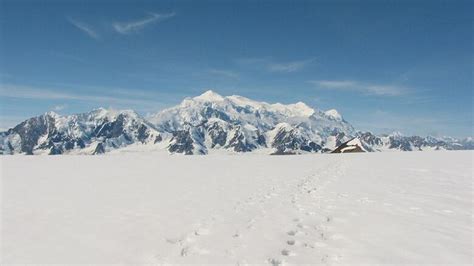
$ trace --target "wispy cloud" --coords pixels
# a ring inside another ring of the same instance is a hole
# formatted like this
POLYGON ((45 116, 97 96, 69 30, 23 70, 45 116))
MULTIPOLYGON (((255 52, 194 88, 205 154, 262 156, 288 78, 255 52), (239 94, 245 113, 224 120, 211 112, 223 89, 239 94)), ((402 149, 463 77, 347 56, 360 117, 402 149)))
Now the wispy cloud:
POLYGON ((283 62, 269 63, 267 66, 268 71, 275 72, 284 72, 289 73, 298 71, 302 69, 314 61, 316 59, 309 59, 305 60, 293 61, 287 62, 283 62))
POLYGON ((303 69, 315 61, 315 58, 311 58, 302 60, 284 61, 277 61, 269 57, 265 57, 261 58, 245 58, 237 59, 236 62, 241 65, 246 65, 255 67, 270 72, 290 73, 299 71, 303 69))
POLYGON ((211 69, 207 71, 209 74, 214 75, 220 76, 233 79, 238 79, 240 75, 237 73, 233 71, 229 70, 213 69, 211 69))
POLYGON ((70 18, 68 18, 68 21, 74 26, 90 37, 94 39, 99 39, 100 37, 98 33, 88 25, 83 22, 70 18))
POLYGON ((112 24, 113 27, 115 31, 121 34, 128 34, 139 31, 148 25, 152 23, 153 23, 166 20, 175 16, 175 13, 159 14, 155 13, 151 13, 150 15, 144 18, 137 20, 126 22, 116 22, 112 24))
POLYGON ((319 88, 324 89, 332 90, 349 91, 353 91, 362 93, 370 95, 385 96, 400 96, 410 92, 410 88, 395 85, 385 84, 375 84, 356 81, 348 80, 313 80, 308 82, 319 88))
POLYGON ((113 96, 105 94, 95 94, 95 95, 88 93, 81 94, 70 92, 53 90, 42 88, 27 86, 12 85, 6 84, 0 84, 0 97, 29 99, 46 100, 71 100, 93 102, 104 104, 109 104, 140 105, 156 105, 157 102, 151 99, 135 98, 125 95, 122 97, 113 96))

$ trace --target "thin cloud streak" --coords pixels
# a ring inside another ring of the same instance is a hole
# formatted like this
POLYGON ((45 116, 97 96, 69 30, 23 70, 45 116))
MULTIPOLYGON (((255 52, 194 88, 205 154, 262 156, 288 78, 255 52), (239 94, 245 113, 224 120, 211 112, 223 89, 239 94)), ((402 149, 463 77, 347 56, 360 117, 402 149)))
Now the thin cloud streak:
POLYGON ((97 40, 97 39, 101 38, 100 37, 96 31, 86 24, 80 21, 72 19, 73 18, 68 18, 68 21, 74 26, 90 37, 97 40))
POLYGON ((302 69, 314 61, 316 59, 308 59, 306 60, 294 61, 282 63, 271 63, 267 65, 267 70, 271 72, 282 72, 289 73, 298 71, 302 69))
POLYGON ((148 25, 159 21, 163 21, 171 18, 175 16, 175 13, 163 14, 151 13, 148 17, 138 20, 126 22, 116 22, 112 24, 113 27, 115 31, 119 33, 124 35, 139 31, 148 25))
POLYGON ((299 71, 303 69, 312 63, 317 59, 312 58, 301 60, 296 60, 292 61, 280 62, 276 61, 269 57, 263 57, 261 58, 242 58, 235 60, 236 63, 241 65, 252 66, 269 72, 290 73, 299 71))
POLYGON ((408 88, 394 85, 386 85, 365 83, 356 81, 348 80, 313 80, 308 82, 314 85, 319 88, 324 89, 330 90, 351 91, 358 92, 370 95, 383 96, 400 96, 408 93, 409 89, 408 88))
POLYGON ((70 100, 83 101, 96 102, 104 104, 111 103, 119 104, 138 105, 148 105, 152 106, 157 104, 157 102, 152 100, 134 99, 130 99, 130 97, 125 97, 123 98, 106 95, 88 95, 78 94, 67 92, 62 92, 46 89, 34 87, 24 86, 10 85, 6 85, 2 84, 0 87, 0 97, 15 98, 31 99, 46 100, 70 100))

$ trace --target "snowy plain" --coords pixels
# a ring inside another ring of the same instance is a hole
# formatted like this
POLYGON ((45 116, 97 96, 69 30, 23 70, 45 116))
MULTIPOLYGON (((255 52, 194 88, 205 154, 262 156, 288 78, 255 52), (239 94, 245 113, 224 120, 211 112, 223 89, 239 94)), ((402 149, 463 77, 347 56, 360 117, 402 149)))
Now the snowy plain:
POLYGON ((98 156, 1 156, 1 264, 27 263, 40 264, 222 264, 238 265, 255 264, 272 265, 315 264, 460 264, 473 265, 473 151, 439 151, 353 154, 329 154, 286 156, 273 156, 257 154, 239 155, 182 156, 159 153, 120 153, 98 156))

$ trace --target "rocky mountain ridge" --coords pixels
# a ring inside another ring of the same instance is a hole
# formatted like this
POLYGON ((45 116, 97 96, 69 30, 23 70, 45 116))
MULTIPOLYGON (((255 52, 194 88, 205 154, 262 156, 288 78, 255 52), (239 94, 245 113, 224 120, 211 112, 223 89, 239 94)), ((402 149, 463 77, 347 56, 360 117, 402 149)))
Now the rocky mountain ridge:
POLYGON ((158 145, 171 153, 190 154, 207 154, 211 151, 220 150, 236 153, 262 151, 271 154, 323 153, 332 151, 344 143, 356 137, 360 142, 363 150, 370 152, 392 150, 404 151, 425 150, 445 150, 474 149, 474 144, 471 138, 464 139, 406 136, 395 134, 378 136, 369 132, 356 131, 335 109, 323 111, 312 108, 301 102, 287 105, 259 102, 237 95, 224 97, 210 90, 195 98, 187 98, 177 106, 169 108, 145 118, 130 110, 116 110, 100 108, 87 113, 63 116, 50 112, 26 120, 5 132, 0 132, 0 154, 99 154, 133 145, 158 145))

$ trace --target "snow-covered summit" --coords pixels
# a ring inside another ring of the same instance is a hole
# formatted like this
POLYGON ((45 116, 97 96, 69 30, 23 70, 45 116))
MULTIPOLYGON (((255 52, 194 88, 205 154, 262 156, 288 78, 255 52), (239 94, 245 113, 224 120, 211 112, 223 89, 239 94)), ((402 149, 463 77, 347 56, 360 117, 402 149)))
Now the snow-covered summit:
POLYGON ((298 103, 285 105, 280 103, 271 104, 269 109, 282 113, 283 113, 289 116, 298 117, 309 117, 315 113, 315 110, 304 103, 302 102, 296 102, 298 103))
POLYGON ((324 112, 325 115, 334 119, 338 121, 342 121, 343 119, 341 114, 335 109, 331 109, 324 112))
POLYGON ((92 118, 101 119, 113 119, 119 116, 120 115, 129 117, 137 119, 140 119, 140 115, 135 111, 130 109, 118 110, 120 109, 108 108, 100 107, 96 109, 94 109, 90 112, 87 114, 92 118))
POLYGON ((388 135, 391 137, 403 137, 404 135, 404 134, 398 131, 394 131, 388 135))
POLYGON ((224 99, 224 97, 215 92, 211 90, 207 90, 207 91, 200 95, 193 98, 194 100, 203 101, 210 101, 208 102, 217 101, 223 101, 224 99))
POLYGON ((57 113, 53 111, 49 111, 43 114, 46 116, 53 117, 57 117, 61 116, 57 113))
POLYGON ((188 123, 195 124, 216 117, 226 121, 237 121, 249 123, 259 128, 263 124, 272 127, 278 123, 285 122, 289 119, 308 119, 312 117, 328 120, 326 116, 320 111, 314 109, 302 102, 298 102, 293 104, 270 103, 257 101, 241 96, 236 95, 228 96, 222 96, 212 90, 208 90, 202 94, 193 98, 187 98, 178 105, 162 111, 149 117, 150 121, 158 125, 164 122, 177 124, 172 120, 177 120, 178 124, 188 123))
POLYGON ((207 91, 195 98, 187 98, 178 105, 164 110, 149 117, 150 121, 161 131, 173 134, 173 142, 170 146, 170 150, 179 150, 183 147, 187 147, 187 153, 199 146, 201 151, 214 147, 232 149, 236 151, 249 151, 260 148, 273 147, 281 152, 290 153, 292 149, 307 151, 319 151, 328 137, 338 133, 340 141, 345 141, 348 136, 354 133, 352 126, 342 119, 337 119, 309 106, 302 102, 292 104, 270 103, 258 101, 237 95, 222 96, 212 91, 207 91))

